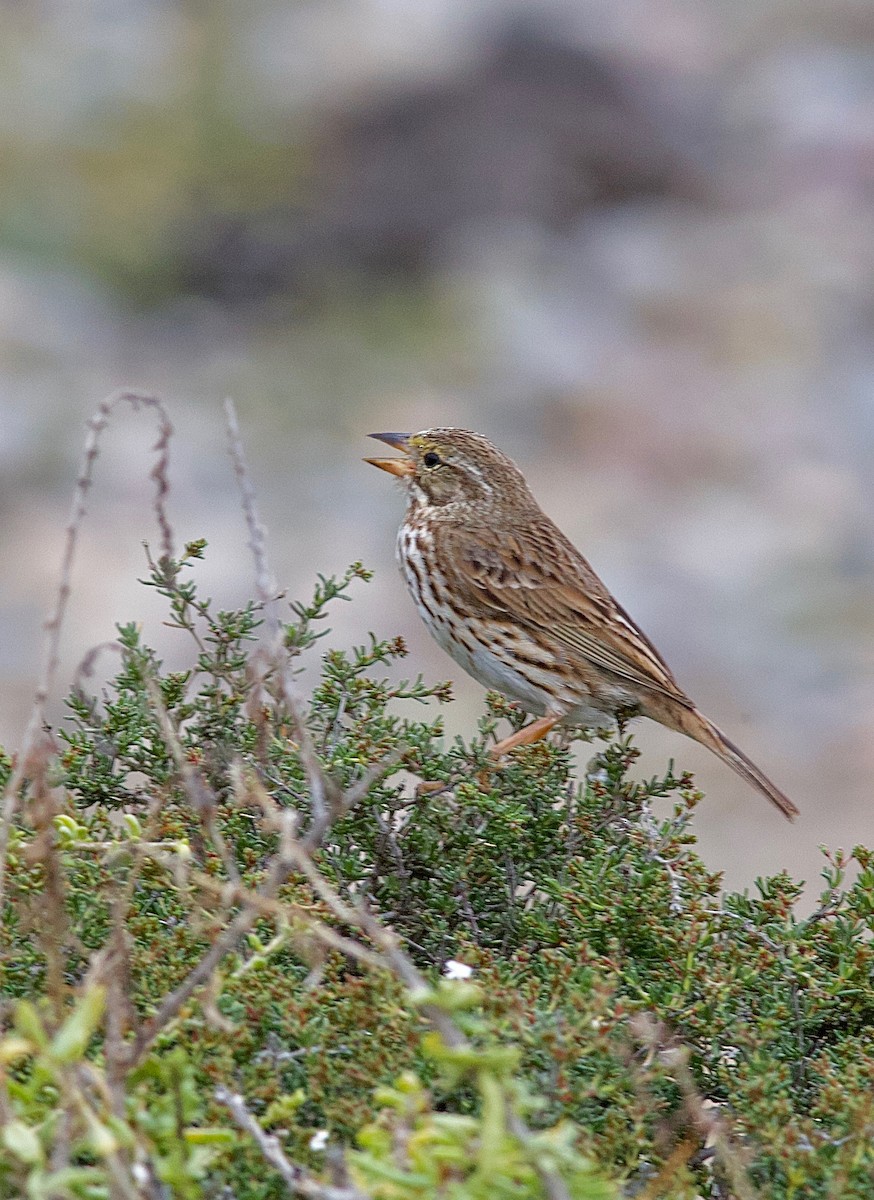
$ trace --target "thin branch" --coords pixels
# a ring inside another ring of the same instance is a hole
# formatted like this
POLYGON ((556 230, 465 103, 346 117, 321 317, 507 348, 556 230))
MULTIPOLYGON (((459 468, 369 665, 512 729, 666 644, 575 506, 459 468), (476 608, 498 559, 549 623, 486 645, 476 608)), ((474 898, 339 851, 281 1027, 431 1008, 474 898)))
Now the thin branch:
POLYGON ((71 591, 71 580, 79 533, 87 510, 87 494, 93 482, 94 467, 99 454, 101 437, 115 408, 126 402, 137 412, 141 407, 148 407, 158 412, 159 436, 154 448, 158 458, 149 476, 155 483, 154 509, 161 534, 162 553, 170 559, 173 554, 173 536, 165 505, 169 487, 168 479, 169 451, 173 428, 163 403, 158 397, 130 391, 122 391, 105 398, 88 422, 81 466, 75 489, 65 536, 65 541, 55 605, 45 624, 47 637, 41 674, 36 693, 30 725, 24 739, 24 745, 28 746, 45 719, 45 709, 58 666, 61 631, 71 591))
MULTIPOLYGON (((341 906, 346 923, 361 926, 358 910, 349 908, 318 874, 309 857, 295 838, 295 814, 288 810, 277 810, 275 815, 280 824, 280 849, 272 861, 267 876, 254 894, 237 885, 224 884, 222 894, 230 901, 244 906, 202 958, 175 989, 164 997, 157 1011, 139 1028, 130 1049, 129 1065, 133 1067, 139 1061, 160 1033, 176 1016, 193 993, 207 982, 225 956, 234 950, 243 936, 252 928, 261 914, 264 900, 275 901, 276 895, 296 866, 300 869, 304 862, 317 878, 334 905, 341 906)), ((338 935, 326 936, 327 925, 316 929, 316 921, 302 910, 299 915, 303 916, 320 940, 332 943, 334 947, 361 959, 371 958, 370 966, 397 968, 386 953, 386 964, 378 959, 374 962, 364 947, 353 949, 355 944, 338 935)), ((415 973, 416 986, 425 987, 426 982, 409 962, 410 969, 415 973)), ((376 930, 393 944, 393 940, 377 921, 376 930)))
POLYGON ((170 750, 176 769, 195 814, 199 817, 221 860, 230 879, 238 883, 240 878, 236 862, 222 834, 215 817, 218 804, 215 794, 203 776, 187 758, 164 702, 157 679, 149 672, 145 681, 150 700, 157 716, 165 742, 170 750))
MULTIPOLYGON (((302 745, 299 750, 310 781, 313 775, 322 775, 321 804, 313 803, 314 814, 310 826, 301 840, 303 846, 310 854, 320 847, 328 831, 340 819, 348 814, 368 793, 373 785, 402 760, 406 748, 401 746, 378 762, 371 765, 358 780, 342 791, 322 770, 313 750, 309 765, 302 745), (325 803, 326 793, 331 803, 325 803)), ((311 784, 311 798, 315 796, 311 784)))
MULTIPOLYGON (((230 883, 188 866, 186 872, 187 881, 219 900, 226 906, 250 907, 260 916, 289 923, 298 920, 306 924, 307 932, 324 945, 357 960, 373 969, 388 969, 384 960, 356 941, 346 937, 322 921, 302 905, 278 900, 269 895, 254 891, 238 883, 230 883)), ((167 851, 163 843, 150 843, 140 840, 135 843, 123 845, 124 854, 136 853, 142 858, 156 862, 172 873, 178 866, 177 856, 167 851)), ((118 849, 118 843, 81 843, 78 848, 82 852, 97 849, 111 851, 118 849)))
MULTIPOLYGON (((139 1029, 130 1049, 129 1066, 138 1063, 160 1033, 176 1016, 193 993, 207 982, 225 956, 234 950, 240 940, 258 920, 259 912, 255 905, 248 905, 231 922, 202 958, 174 990, 165 995, 156 1012, 139 1029)), ((288 859, 281 854, 274 858, 269 873, 259 889, 261 896, 274 897, 291 872, 288 859)))
POLYGON ((84 681, 91 678, 94 673, 96 662, 100 655, 106 652, 111 652, 121 655, 123 651, 121 645, 118 640, 102 642, 92 647, 82 658, 74 674, 71 692, 84 695, 84 681))
POLYGON ((267 557, 265 528, 258 513, 256 495, 246 458, 233 400, 226 398, 225 409, 230 452, 241 494, 241 501, 249 533, 249 543, 255 566, 255 581, 259 599, 263 605, 269 636, 266 648, 267 662, 277 675, 281 697, 291 717, 302 763, 307 778, 313 815, 311 829, 307 837, 308 844, 318 845, 333 821, 333 812, 339 799, 339 789, 319 761, 306 720, 306 707, 294 681, 287 652, 282 639, 282 630, 277 609, 277 588, 267 557))
POLYGON ((304 1197, 308 1200, 369 1200, 368 1195, 352 1185, 339 1187, 321 1183, 302 1167, 287 1158, 277 1138, 264 1130, 249 1110, 242 1096, 220 1086, 215 1092, 215 1099, 229 1110, 236 1124, 254 1139, 266 1161, 277 1171, 291 1194, 304 1197))
POLYGON ((156 485, 153 506, 161 534, 162 550, 167 557, 173 557, 173 537, 165 503, 169 488, 168 477, 169 451, 173 428, 163 403, 158 397, 125 390, 113 394, 102 401, 88 422, 82 458, 66 530, 58 584, 54 605, 44 625, 45 639, 42 664, 30 716, 16 765, 4 789, 0 827, 0 907, 3 899, 9 835, 21 787, 35 761, 34 755, 46 723, 46 709, 59 663, 61 634, 71 591, 71 582, 79 534, 87 509, 87 494, 93 482, 94 467, 99 453, 101 436, 115 408, 125 402, 137 411, 142 407, 152 408, 158 415, 159 436, 154 448, 158 457, 150 476, 156 485))
POLYGON ((246 457, 233 399, 227 398, 224 403, 230 453, 241 494, 241 501, 249 533, 249 544, 255 564, 255 584, 259 599, 263 605, 271 644, 280 640, 281 631, 277 605, 277 584, 270 568, 267 552, 266 530, 258 515, 256 495, 246 457))
MULTIPOLYGON (((390 931, 362 904, 353 907, 346 903, 317 870, 302 844, 296 842, 289 849, 297 865, 321 898, 344 923, 357 925, 381 953, 391 970, 413 995, 423 996, 429 989, 429 983, 402 948, 399 939, 390 931)), ((456 1049, 467 1049, 471 1044, 453 1016, 443 1008, 430 1002, 420 1004, 420 1011, 447 1046, 456 1049)), ((558 1173, 545 1167, 532 1155, 532 1165, 539 1178, 547 1200, 571 1200, 570 1193, 558 1173)), ((508 1129, 523 1147, 530 1147, 533 1135, 519 1115, 514 1112, 508 1122, 508 1129)))
POLYGON ((681 915, 685 909, 682 892, 681 876, 676 867, 662 852, 664 842, 659 833, 659 829, 648 802, 644 802, 641 807, 638 823, 646 838, 648 845, 647 858, 663 867, 668 878, 671 897, 668 910, 674 915, 681 915))
POLYGON ((740 1151, 732 1140, 729 1126, 719 1111, 707 1109, 689 1067, 689 1051, 686 1046, 670 1041, 666 1030, 647 1013, 641 1013, 632 1018, 631 1030, 639 1042, 658 1057, 681 1091, 690 1123, 702 1139, 712 1144, 715 1158, 721 1167, 737 1200, 759 1200, 759 1195, 750 1180, 747 1168, 740 1151))
POLYGON ((129 1070, 138 1064, 165 1027, 176 1017, 183 1006, 195 991, 206 983, 223 958, 235 948, 239 941, 251 928, 257 919, 256 909, 249 908, 238 914, 200 961, 173 991, 165 995, 156 1013, 142 1025, 129 1049, 126 1064, 129 1070))

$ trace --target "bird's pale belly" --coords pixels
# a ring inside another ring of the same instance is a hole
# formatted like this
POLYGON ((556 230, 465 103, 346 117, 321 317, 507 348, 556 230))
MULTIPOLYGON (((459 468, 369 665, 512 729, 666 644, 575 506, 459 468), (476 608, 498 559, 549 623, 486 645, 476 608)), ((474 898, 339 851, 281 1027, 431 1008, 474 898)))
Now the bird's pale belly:
POLYGON ((412 538, 403 546, 399 545, 399 564, 407 586, 429 631, 441 647, 469 674, 487 688, 501 692, 533 715, 562 715, 568 724, 603 725, 620 709, 634 701, 623 688, 607 689, 596 697, 591 694, 578 673, 556 670, 556 661, 545 646, 526 636, 524 629, 510 622, 490 621, 487 628, 478 629, 476 619, 466 620, 449 606, 442 604, 438 593, 443 581, 432 579, 421 560, 416 538, 412 538))
MULTIPOLYGON (((591 696, 583 697, 580 685, 556 687, 554 671, 544 655, 542 666, 527 661, 524 674, 499 655, 480 644, 468 630, 457 630, 454 634, 429 622, 429 629, 438 642, 464 670, 486 688, 501 692, 517 703, 527 712, 537 716, 563 713, 568 724, 598 726, 608 721, 622 704, 600 706, 591 696)), ((527 652, 532 644, 520 638, 527 652)))

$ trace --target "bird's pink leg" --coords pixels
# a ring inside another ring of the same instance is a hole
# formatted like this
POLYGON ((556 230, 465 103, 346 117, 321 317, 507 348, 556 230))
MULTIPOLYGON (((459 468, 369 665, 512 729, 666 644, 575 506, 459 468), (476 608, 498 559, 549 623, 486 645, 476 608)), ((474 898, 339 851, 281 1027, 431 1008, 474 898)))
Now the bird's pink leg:
POLYGON ((495 759, 502 757, 510 751, 520 746, 530 745, 546 736, 562 718, 554 716, 545 716, 534 721, 512 735, 497 743, 489 752, 490 756, 495 759))
MULTIPOLYGON (((498 759, 519 746, 528 745, 540 740, 550 732, 561 719, 560 717, 544 717, 536 720, 492 747, 489 752, 491 758, 498 759)), ((424 781, 417 786, 416 791, 417 797, 444 790, 449 785, 439 781, 424 781)), ((491 773, 487 770, 480 773, 477 778, 484 788, 489 786, 489 774, 491 773)))

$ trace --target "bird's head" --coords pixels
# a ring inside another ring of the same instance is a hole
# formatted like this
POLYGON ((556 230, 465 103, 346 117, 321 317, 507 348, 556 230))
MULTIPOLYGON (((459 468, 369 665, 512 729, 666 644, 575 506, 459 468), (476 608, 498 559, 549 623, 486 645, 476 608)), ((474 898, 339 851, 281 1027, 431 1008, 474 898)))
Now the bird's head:
POLYGON ((440 428, 414 434, 382 433, 368 435, 402 452, 403 457, 365 459, 370 463, 398 477, 406 484, 411 503, 432 507, 459 506, 480 509, 532 499, 528 487, 516 464, 481 435, 464 429, 440 428))

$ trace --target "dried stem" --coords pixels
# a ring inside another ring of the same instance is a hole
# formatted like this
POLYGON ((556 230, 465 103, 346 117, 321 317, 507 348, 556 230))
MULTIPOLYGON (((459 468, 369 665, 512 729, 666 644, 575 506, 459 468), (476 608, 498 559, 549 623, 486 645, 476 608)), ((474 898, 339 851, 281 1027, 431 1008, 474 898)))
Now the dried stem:
POLYGON ((225 406, 230 452, 241 493, 241 501, 249 533, 249 543, 255 566, 255 581, 259 599, 264 607, 269 636, 266 652, 268 667, 278 678, 280 696, 290 714, 310 792, 313 817, 311 828, 307 835, 307 843, 314 847, 319 844, 332 823, 340 791, 320 763, 306 720, 306 706, 295 685, 287 651, 282 640, 282 630, 277 611, 277 589, 267 556, 265 528, 258 515, 256 494, 246 459, 233 401, 227 398, 225 406))
MULTIPOLYGON (((399 939, 390 931, 362 904, 353 907, 346 903, 317 870, 303 845, 297 842, 290 847, 292 857, 321 898, 344 923, 358 926, 381 953, 386 964, 413 995, 422 995, 428 991, 429 984, 400 945, 399 939)), ((468 1048, 470 1043, 453 1016, 443 1008, 425 1001, 420 1007, 422 1014, 447 1046, 456 1049, 468 1048)), ((548 1200, 571 1200, 569 1191, 559 1174, 545 1167, 535 1159, 533 1165, 548 1200)), ((508 1129, 524 1147, 531 1144, 533 1135, 521 1117, 508 1106, 508 1129)))
POLYGON ((194 812, 198 815, 224 866, 229 878, 238 883, 240 878, 236 863, 215 819, 218 802, 212 789, 202 775, 188 759, 167 710, 156 678, 151 674, 146 677, 146 685, 150 700, 155 710, 165 742, 170 750, 177 771, 194 812))
POLYGON ((657 1055, 678 1087, 683 1097, 687 1115, 692 1126, 703 1140, 708 1141, 713 1147, 715 1157, 723 1171, 737 1200, 758 1200, 758 1194, 750 1180, 746 1165, 739 1149, 733 1142, 726 1121, 718 1111, 707 1107, 697 1087, 689 1066, 689 1052, 686 1047, 673 1041, 662 1026, 647 1014, 640 1014, 632 1019, 632 1030, 640 1043, 657 1055))
POLYGON ((282 636, 277 608, 277 586, 269 564, 267 552, 266 530, 258 515, 256 495, 246 457, 233 400, 227 398, 224 403, 230 453, 241 494, 241 501, 249 533, 249 545, 255 564, 255 584, 258 596, 263 606, 271 643, 275 643, 282 636))
POLYGON ((168 475, 170 443, 173 429, 163 402, 156 396, 123 390, 108 397, 101 403, 88 422, 83 454, 66 529, 59 579, 54 605, 45 623, 45 640, 42 664, 31 713, 24 735, 18 761, 4 789, 0 825, 0 908, 3 900, 9 835, 22 785, 37 761, 34 754, 46 723, 46 709, 59 662, 61 633, 71 591, 71 581, 79 533, 87 510, 87 494, 93 482, 94 467, 99 453, 101 436, 115 408, 122 403, 128 404, 137 412, 141 407, 153 409, 158 415, 159 435, 154 447, 157 457, 150 476, 155 485, 153 505, 161 535, 162 553, 170 559, 173 553, 173 537, 165 503, 169 488, 168 475))
MULTIPOLYGON (((322 921, 304 906, 278 899, 247 888, 241 884, 225 882, 205 872, 186 866, 186 877, 189 883, 208 893, 227 907, 238 906, 252 908, 258 916, 289 924, 297 920, 306 924, 308 933, 327 947, 353 958, 372 969, 388 969, 383 959, 356 941, 346 937, 322 921)), ((126 855, 131 853, 158 863, 172 874, 178 867, 178 857, 167 851, 163 843, 149 843, 142 840, 123 847, 126 855)), ((95 849, 113 851, 117 849, 117 843, 85 843, 78 846, 81 852, 95 849)))
MULTIPOLYGON (((136 1065, 168 1024, 176 1017, 183 1006, 196 990, 206 984, 225 956, 233 951, 241 939, 257 921, 259 913, 255 906, 247 905, 231 922, 202 958, 175 989, 164 997, 155 1014, 141 1026, 130 1048, 128 1062, 129 1067, 136 1065)), ((273 860, 269 873, 258 892, 263 896, 274 897, 289 875, 289 865, 280 854, 273 860)))
POLYGON ((249 1110, 242 1096, 219 1086, 215 1093, 216 1100, 227 1108, 238 1126, 254 1139, 267 1162, 277 1171, 291 1194, 304 1197, 308 1200, 369 1200, 368 1196, 353 1186, 336 1186, 321 1183, 310 1175, 304 1168, 288 1159, 276 1137, 267 1133, 260 1125, 249 1110))

